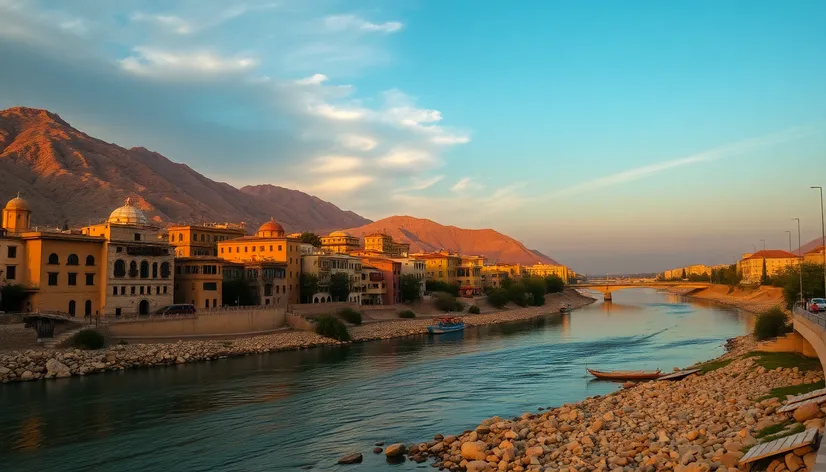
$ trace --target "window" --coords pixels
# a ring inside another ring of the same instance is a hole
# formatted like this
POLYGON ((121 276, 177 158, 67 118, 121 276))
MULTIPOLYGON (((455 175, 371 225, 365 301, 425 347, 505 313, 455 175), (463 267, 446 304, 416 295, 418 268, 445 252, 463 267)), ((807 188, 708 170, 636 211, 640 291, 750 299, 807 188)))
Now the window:
POLYGON ((183 233, 179 233, 178 236, 178 241, 181 242, 183 241, 183 233))
POLYGON ((269 247, 269 251, 273 251, 273 247, 271 244, 269 247))
POLYGON ((116 253, 120 253, 123 252, 123 248, 118 246, 117 248, 116 246, 116 253))
POLYGON ((8 253, 8 258, 16 258, 17 248, 16 246, 9 246, 8 248, 7 255, 8 253))
POLYGON ((157 262, 154 262, 152 265, 152 277, 153 279, 158 277, 158 266, 157 262))
POLYGON ((134 233, 134 240, 137 241, 141 241, 141 234, 139 233, 134 233))
POLYGON ((222 254, 224 253, 224 249, 222 246, 220 249, 220 253, 222 254))
POLYGON ((77 285, 77 273, 68 273, 68 285, 73 286, 77 285))
POLYGON ((204 282, 203 285, 203 290, 208 291, 216 291, 217 289, 217 283, 215 282, 204 282))
POLYGON ((122 312, 122 308, 116 308, 115 311, 115 315, 116 317, 120 317, 122 312))
POLYGON ((129 276, 133 278, 138 276, 138 266, 136 261, 132 261, 130 262, 129 271, 129 276))
POLYGON ((67 265, 71 265, 76 266, 74 265, 79 265, 79 259, 77 255, 75 254, 70 254, 67 258, 67 265))
POLYGON ((55 265, 59 264, 59 259, 57 255, 58 254, 53 253, 49 255, 48 260, 48 264, 51 265, 55 265))
POLYGON ((84 315, 88 317, 91 317, 92 313, 92 301, 90 300, 86 300, 85 302, 84 311, 84 315))
POLYGON ((86 258, 85 263, 86 266, 94 266, 95 264, 95 260, 94 256, 90 255, 89 254, 86 258))
POLYGON ((8 280, 15 280, 16 278, 16 266, 12 265, 8 265, 10 266, 6 266, 6 273, 5 278, 8 280))
POLYGON ((70 300, 68 306, 68 311, 70 316, 74 317, 76 312, 76 303, 74 300, 70 300))
POLYGON ((277 247, 278 251, 282 251, 282 245, 278 245, 277 247))
POLYGON ((114 264, 114 276, 120 278, 125 276, 126 274, 126 269, 125 262, 122 260, 116 260, 114 264))
POLYGON ((86 280, 86 285, 89 286, 94 286, 94 278, 95 274, 91 273, 87 273, 85 274, 86 280))
POLYGON ((213 299, 213 307, 217 307, 217 299, 213 299))
POLYGON ((166 294, 167 294, 167 286, 163 286, 163 293, 166 294))
POLYGON ((140 286, 139 288, 139 292, 142 296, 145 292, 145 288, 144 286, 140 286))
POLYGON ((51 286, 56 286, 58 283, 58 273, 53 272, 49 272, 51 273, 48 273, 48 285, 51 286))
POLYGON ((147 261, 142 261, 140 265, 140 278, 145 279, 149 277, 149 265, 147 261))
POLYGON ((130 293, 131 295, 135 295, 136 291, 136 290, 135 286, 131 286, 130 289, 130 293))
POLYGON ((112 295, 117 296, 118 294, 118 288, 117 286, 113 286, 112 295))
POLYGON ((204 242, 205 240, 205 235, 203 234, 201 234, 200 238, 201 242, 204 242))
POLYGON ((125 295, 126 293, 126 288, 125 286, 121 286, 120 289, 120 295, 125 295))

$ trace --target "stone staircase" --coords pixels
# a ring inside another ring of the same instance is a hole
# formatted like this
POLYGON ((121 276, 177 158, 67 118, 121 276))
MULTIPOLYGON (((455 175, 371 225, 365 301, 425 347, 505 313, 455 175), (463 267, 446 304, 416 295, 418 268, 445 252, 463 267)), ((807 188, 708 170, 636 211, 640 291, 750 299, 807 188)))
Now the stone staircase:
POLYGON ((75 335, 80 332, 84 330, 90 329, 94 329, 94 326, 83 325, 66 331, 50 339, 43 339, 42 346, 49 349, 55 349, 61 347, 61 345, 70 339, 75 335))

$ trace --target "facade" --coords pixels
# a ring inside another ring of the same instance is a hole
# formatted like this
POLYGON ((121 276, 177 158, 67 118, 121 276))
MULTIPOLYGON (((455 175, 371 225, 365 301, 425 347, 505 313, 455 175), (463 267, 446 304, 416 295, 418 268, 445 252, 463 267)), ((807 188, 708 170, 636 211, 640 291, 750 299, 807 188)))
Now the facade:
POLYGON ((362 277, 363 281, 362 290, 362 305, 382 305, 386 295, 387 289, 384 276, 384 272, 373 266, 369 265, 363 264, 362 269, 362 277))
POLYGON ((820 246, 804 254, 803 258, 805 263, 824 264, 824 246, 820 246))
POLYGON ((360 247, 360 241, 358 237, 355 237, 344 231, 335 231, 326 236, 322 236, 321 238, 322 249, 330 252, 339 253, 349 253, 358 250, 360 247))
POLYGON ((501 288, 503 281, 508 278, 513 279, 508 270, 503 269, 496 265, 491 266, 485 266, 481 268, 482 288, 501 288))
MULTIPOLYGON (((288 280, 288 263, 278 262, 269 260, 231 263, 224 261, 223 270, 223 281, 230 282, 242 280, 249 286, 258 305, 276 305, 281 306, 289 304, 295 292, 289 288, 288 280)), ((230 306, 239 304, 241 300, 227 300, 230 306)))
POLYGON ((219 307, 223 304, 222 297, 223 273, 223 260, 217 257, 203 256, 196 257, 176 257, 174 262, 175 266, 174 289, 174 304, 192 304, 199 310, 219 307))
POLYGON ((17 284, 21 282, 26 266, 25 246, 22 239, 8 236, 5 229, 0 226, 0 285, 8 283, 17 284))
POLYGON ((421 259, 425 261, 427 271, 426 276, 427 280, 434 281, 439 281, 451 284, 457 283, 457 269, 461 263, 461 259, 459 255, 446 252, 437 252, 433 253, 417 253, 410 256, 421 259))
MULTIPOLYGON (((286 298, 283 302, 292 303, 298 303, 299 289, 299 281, 301 269, 301 243, 298 239, 285 237, 284 227, 272 220, 260 226, 255 235, 225 240, 218 242, 218 257, 230 262, 243 264, 246 268, 249 264, 253 270, 263 270, 263 267, 258 267, 259 263, 279 263, 284 264, 285 274, 283 288, 278 284, 279 296, 284 297, 282 290, 286 290, 286 298)), ((251 275, 256 274, 245 270, 244 274, 251 275)), ((273 296, 262 298, 264 305, 266 298, 277 297, 273 296)), ((267 267, 274 270, 275 266, 267 267)), ((262 287, 262 293, 266 287, 262 287)))
POLYGON ((566 283, 570 281, 568 270, 566 266, 562 265, 542 264, 538 263, 526 268, 527 274, 532 277, 539 277, 544 278, 548 276, 555 275, 561 278, 566 283))
POLYGON ((169 242, 175 249, 175 257, 184 257, 209 256, 214 257, 218 255, 218 242, 245 236, 246 232, 242 225, 222 224, 192 225, 177 225, 169 227, 167 237, 169 242))
POLYGON ((376 233, 364 236, 364 249, 367 251, 372 251, 383 254, 387 257, 394 258, 408 258, 410 245, 407 243, 397 242, 393 240, 391 236, 381 233, 376 233))
POLYGON ((324 303, 342 300, 334 300, 328 290, 331 276, 336 273, 344 273, 348 276, 350 283, 350 293, 347 301, 361 304, 364 281, 362 275, 362 262, 360 258, 344 254, 319 251, 314 254, 303 255, 301 261, 303 274, 315 274, 318 278, 319 291, 314 294, 302 294, 303 302, 318 303, 324 303))
POLYGON ((509 278, 514 279, 518 279, 528 274, 527 273, 526 267, 521 264, 498 263, 496 264, 491 264, 484 267, 488 268, 491 272, 492 271, 504 272, 508 274, 509 278))
POLYGON ((419 281, 419 293, 420 297, 424 296, 426 289, 426 262, 423 260, 410 257, 405 258, 394 258, 393 260, 399 263, 401 268, 401 275, 414 275, 419 281))
POLYGON ((746 253, 737 264, 737 269, 742 275, 742 279, 743 283, 760 283, 763 273, 764 262, 765 260, 766 275, 769 277, 776 275, 784 270, 788 267, 793 267, 800 264, 803 258, 782 250, 762 250, 755 253, 746 253))
POLYGON ((384 258, 362 257, 363 265, 368 265, 377 269, 383 274, 384 284, 386 288, 385 292, 382 297, 382 305, 388 305, 401 303, 400 278, 401 276, 401 263, 393 260, 384 258))
POLYGON ((483 285, 482 276, 482 271, 487 259, 482 256, 460 256, 460 264, 457 268, 457 281, 460 287, 460 294, 468 297, 482 294, 483 285))

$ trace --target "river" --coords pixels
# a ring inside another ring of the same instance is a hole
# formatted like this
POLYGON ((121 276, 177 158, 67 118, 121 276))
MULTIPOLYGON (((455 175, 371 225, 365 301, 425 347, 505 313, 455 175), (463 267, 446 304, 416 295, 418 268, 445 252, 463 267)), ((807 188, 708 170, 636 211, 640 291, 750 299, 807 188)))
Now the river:
POLYGON ((391 466, 371 451, 377 441, 413 443, 428 440, 436 433, 453 434, 472 428, 491 415, 512 416, 616 390, 618 384, 592 381, 584 374, 586 367, 670 370, 721 355, 725 339, 743 334, 752 327, 751 315, 731 309, 644 289, 632 289, 615 292, 613 302, 597 302, 570 315, 552 315, 530 321, 468 329, 463 333, 436 337, 420 336, 358 344, 337 348, 323 348, 35 382, 0 385, 0 470, 49 472, 94 471, 240 471, 433 470, 426 464, 405 463, 391 466), (335 465, 338 458, 353 450, 364 453, 364 463, 352 466, 335 465))

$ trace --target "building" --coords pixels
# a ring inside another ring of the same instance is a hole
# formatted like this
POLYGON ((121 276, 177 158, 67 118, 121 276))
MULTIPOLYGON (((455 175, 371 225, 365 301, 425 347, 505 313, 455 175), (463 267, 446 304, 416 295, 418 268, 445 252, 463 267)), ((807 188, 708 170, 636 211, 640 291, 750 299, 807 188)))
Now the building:
POLYGON ((0 286, 7 283, 14 284, 19 284, 26 268, 25 246, 22 239, 10 236, 4 227, 0 227, 0 286))
POLYGON ((363 264, 362 269, 362 277, 363 281, 362 288, 362 305, 382 305, 385 298, 387 289, 384 277, 384 272, 373 266, 363 264))
POLYGON ((174 289, 174 304, 192 304, 198 309, 205 309, 216 308, 223 305, 222 291, 223 287, 223 271, 224 261, 218 257, 210 256, 199 256, 195 257, 176 257, 174 261, 175 266, 174 289))
POLYGON ((409 253, 410 243, 395 242, 390 235, 379 233, 374 233, 369 235, 364 236, 364 249, 367 251, 374 251, 383 254, 387 257, 394 258, 403 258, 408 257, 409 253))
POLYGON ((266 299, 273 301, 279 294, 282 298, 286 289, 286 298, 282 301, 290 303, 298 303, 299 291, 299 281, 301 269, 301 243, 298 239, 285 237, 284 228, 274 220, 270 220, 259 227, 255 235, 224 240, 218 242, 218 257, 230 262, 241 264, 246 268, 243 272, 245 277, 254 275, 263 276, 263 270, 268 268, 267 275, 271 277, 272 285, 273 295, 266 297, 267 286, 270 282, 256 282, 256 286, 260 285, 262 297, 262 304, 266 304, 266 299), (278 267, 284 268, 285 272, 283 283, 276 276, 278 267), (283 267, 278 264, 262 265, 262 263, 283 263, 283 267))
POLYGON ((487 259, 482 256, 460 256, 460 263, 457 269, 457 281, 460 287, 460 294, 467 297, 481 295, 483 287, 482 273, 482 269, 485 265, 487 259))
POLYGON ((227 223, 219 224, 212 223, 201 225, 177 225, 169 227, 167 237, 170 243, 175 249, 175 257, 184 257, 209 256, 214 257, 218 255, 218 242, 245 236, 246 232, 242 225, 235 225, 227 223))
POLYGON ((405 258, 394 258, 393 260, 401 265, 401 276, 410 275, 415 276, 419 282, 419 293, 420 297, 424 296, 426 289, 426 262, 423 260, 411 257, 405 258))
POLYGON ((302 302, 311 303, 324 303, 344 300, 334 300, 329 291, 331 276, 337 273, 343 273, 347 275, 350 283, 350 292, 347 301, 361 304, 364 281, 362 273, 362 261, 359 257, 333 252, 318 251, 315 253, 302 255, 301 259, 302 267, 302 273, 315 275, 318 279, 318 291, 313 294, 301 294, 302 302))
MULTIPOLYGON (((292 294, 298 295, 288 288, 288 263, 265 260, 243 262, 224 262, 223 269, 223 282, 231 284, 240 280, 250 288, 253 300, 250 304, 257 305, 286 305, 291 302, 292 294)), ((232 294, 228 294, 225 289, 222 293, 223 298, 231 298, 224 303, 229 306, 245 304, 240 298, 232 299, 232 294)))
POLYGON ((355 237, 344 231, 335 231, 326 236, 321 236, 321 246, 323 250, 336 253, 348 253, 360 249, 360 241, 358 237, 355 237))
POLYGON ((805 263, 822 264, 824 263, 824 246, 819 246, 814 249, 805 253, 803 256, 805 263))
POLYGON ((411 254, 411 256, 425 261, 426 265, 426 277, 428 281, 439 281, 451 284, 457 283, 457 269, 462 261, 458 254, 452 254, 445 251, 440 252, 411 254))
POLYGON ((771 277, 780 273, 789 267, 793 267, 799 265, 803 258, 786 251, 780 250, 763 250, 756 252, 743 254, 742 258, 737 264, 737 269, 742 275, 742 283, 759 283, 763 275, 764 265, 766 276, 771 277))
POLYGON ((498 263, 496 264, 492 264, 485 266, 489 271, 496 272, 502 272, 507 273, 509 278, 514 279, 518 279, 527 275, 527 271, 525 267, 521 264, 498 263))
POLYGON ((401 263, 391 259, 372 257, 361 257, 363 265, 367 265, 382 272, 385 291, 382 296, 382 305, 388 305, 401 303, 401 292, 400 288, 401 268, 401 263))
POLYGON ((497 265, 493 265, 489 266, 485 266, 481 268, 482 288, 501 288, 502 284, 505 279, 513 279, 508 270, 501 268, 497 265))
POLYGON ((570 278, 567 267, 563 265, 545 264, 538 263, 525 268, 528 276, 535 277, 539 277, 544 278, 553 275, 557 276, 562 279, 566 283, 570 281, 570 278))

